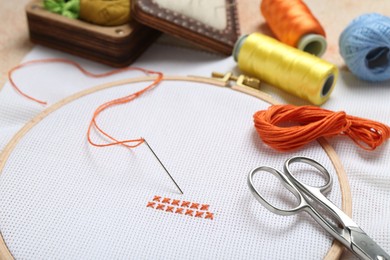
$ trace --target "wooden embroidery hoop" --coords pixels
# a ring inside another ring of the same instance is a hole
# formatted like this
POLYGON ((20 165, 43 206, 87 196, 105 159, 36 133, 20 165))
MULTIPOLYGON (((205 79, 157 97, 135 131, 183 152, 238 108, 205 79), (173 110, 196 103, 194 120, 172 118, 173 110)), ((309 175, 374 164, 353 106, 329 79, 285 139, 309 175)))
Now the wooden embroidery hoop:
MULTIPOLYGON (((39 114, 25 125, 11 140, 0 155, 0 175, 13 150, 26 133, 30 131, 33 127, 51 113, 59 109, 69 103, 89 94, 113 87, 127 84, 150 81, 154 79, 154 77, 140 77, 138 78, 126 79, 118 81, 106 83, 77 93, 66 98, 51 106, 39 114)), ((342 204, 342 209, 347 215, 352 216, 352 201, 350 188, 346 174, 339 157, 331 145, 323 138, 319 138, 318 142, 327 154, 333 165, 337 174, 341 192, 342 204)), ((165 76, 163 81, 185 81, 199 83, 203 83, 221 87, 226 87, 228 83, 216 79, 190 76, 165 76)), ((270 96, 260 91, 247 87, 239 85, 232 85, 230 88, 236 91, 244 93, 260 99, 271 104, 277 104, 277 102, 270 96)), ((344 248, 343 245, 336 240, 334 240, 324 259, 338 259, 341 255, 344 248)), ((0 239, 0 259, 12 260, 14 259, 1 234, 0 239)))

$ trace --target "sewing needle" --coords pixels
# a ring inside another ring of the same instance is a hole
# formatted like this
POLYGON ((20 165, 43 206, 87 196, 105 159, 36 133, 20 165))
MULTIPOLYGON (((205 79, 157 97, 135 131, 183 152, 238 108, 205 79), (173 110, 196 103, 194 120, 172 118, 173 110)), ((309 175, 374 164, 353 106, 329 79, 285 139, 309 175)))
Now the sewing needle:
POLYGON ((181 193, 182 195, 183 193, 183 192, 178 185, 171 175, 161 161, 151 147, 146 140, 147 139, 142 138, 147 146, 153 154, 163 168, 170 178, 174 183, 181 193))

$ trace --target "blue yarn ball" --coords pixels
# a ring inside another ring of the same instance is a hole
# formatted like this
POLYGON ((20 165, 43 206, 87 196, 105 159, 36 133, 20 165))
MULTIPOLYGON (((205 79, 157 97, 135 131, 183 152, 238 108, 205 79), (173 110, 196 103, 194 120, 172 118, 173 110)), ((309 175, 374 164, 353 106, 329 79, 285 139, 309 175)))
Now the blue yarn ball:
POLYGON ((363 15, 353 20, 342 33, 339 40, 340 53, 352 73, 363 80, 372 81, 382 81, 390 79, 390 18, 376 13, 363 15))

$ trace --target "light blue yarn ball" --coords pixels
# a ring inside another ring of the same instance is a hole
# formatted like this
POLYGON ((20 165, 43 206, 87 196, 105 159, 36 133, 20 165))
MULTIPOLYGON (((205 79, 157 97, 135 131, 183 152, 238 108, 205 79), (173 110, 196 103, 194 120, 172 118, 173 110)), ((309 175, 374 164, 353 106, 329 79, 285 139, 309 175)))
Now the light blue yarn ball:
POLYGON ((390 79, 390 18, 376 13, 363 15, 353 20, 347 28, 342 33, 339 40, 340 53, 352 73, 363 80, 372 81, 382 81, 390 79))

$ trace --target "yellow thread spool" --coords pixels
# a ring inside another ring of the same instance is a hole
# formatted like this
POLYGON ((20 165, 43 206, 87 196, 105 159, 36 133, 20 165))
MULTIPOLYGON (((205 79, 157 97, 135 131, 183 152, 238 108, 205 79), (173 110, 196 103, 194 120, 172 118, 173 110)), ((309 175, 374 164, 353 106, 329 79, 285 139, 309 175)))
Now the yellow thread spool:
POLYGON ((99 25, 106 26, 116 26, 125 24, 129 22, 130 18, 130 1, 128 0, 80 0, 80 19, 99 25))
POLYGON ((244 72, 260 79, 274 86, 282 89, 294 95, 304 99, 316 105, 322 105, 329 97, 334 88, 338 74, 338 70, 336 66, 317 57, 284 44, 270 37, 258 33, 254 33, 242 37, 237 41, 233 51, 234 58, 238 63, 239 68, 244 72))

